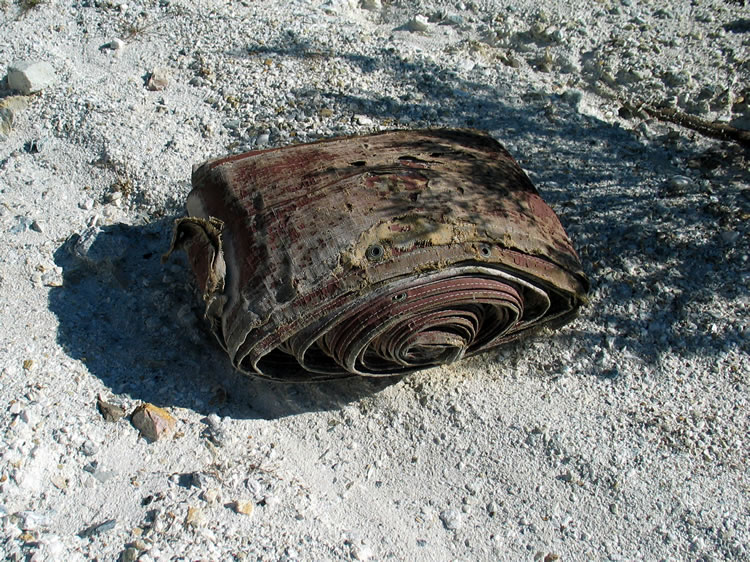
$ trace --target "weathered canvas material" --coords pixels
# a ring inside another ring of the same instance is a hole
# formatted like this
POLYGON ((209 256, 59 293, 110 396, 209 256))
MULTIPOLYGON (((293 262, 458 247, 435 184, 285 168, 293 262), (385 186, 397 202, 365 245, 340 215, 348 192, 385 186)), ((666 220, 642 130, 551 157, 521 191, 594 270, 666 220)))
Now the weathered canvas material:
POLYGON ((245 153, 207 161, 194 169, 187 207, 189 217, 177 220, 172 248, 185 248, 206 302, 206 315, 219 341, 240 371, 281 380, 313 380, 355 375, 377 376, 401 374, 477 354, 519 337, 542 325, 559 326, 574 318, 589 288, 577 254, 556 215, 546 204, 516 161, 491 136, 474 130, 437 130, 393 131, 245 153))

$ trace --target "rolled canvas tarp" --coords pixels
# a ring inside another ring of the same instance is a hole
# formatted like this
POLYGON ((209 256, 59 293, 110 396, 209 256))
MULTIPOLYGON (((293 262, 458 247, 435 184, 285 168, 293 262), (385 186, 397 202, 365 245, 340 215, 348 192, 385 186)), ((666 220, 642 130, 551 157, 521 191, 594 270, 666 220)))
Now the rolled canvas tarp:
POLYGON ((577 254, 554 212, 545 203, 515 160, 491 136, 474 130, 439 130, 391 131, 251 152, 207 161, 194 169, 187 205, 188 217, 177 220, 172 247, 185 249, 204 298, 209 325, 237 370, 278 380, 320 380, 354 375, 383 376, 402 374, 474 355, 518 338, 543 325, 555 327, 573 319, 589 288, 577 254))

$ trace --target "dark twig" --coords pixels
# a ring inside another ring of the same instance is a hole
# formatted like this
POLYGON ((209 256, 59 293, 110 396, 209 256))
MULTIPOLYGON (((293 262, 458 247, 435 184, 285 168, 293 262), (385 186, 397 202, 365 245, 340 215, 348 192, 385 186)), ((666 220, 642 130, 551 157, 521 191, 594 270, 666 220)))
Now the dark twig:
POLYGON ((722 140, 728 140, 736 142, 746 148, 750 148, 750 131, 737 128, 725 123, 710 122, 688 114, 679 111, 672 108, 659 108, 645 104, 634 106, 631 104, 624 104, 629 110, 640 110, 661 121, 669 122, 695 131, 705 136, 722 140))

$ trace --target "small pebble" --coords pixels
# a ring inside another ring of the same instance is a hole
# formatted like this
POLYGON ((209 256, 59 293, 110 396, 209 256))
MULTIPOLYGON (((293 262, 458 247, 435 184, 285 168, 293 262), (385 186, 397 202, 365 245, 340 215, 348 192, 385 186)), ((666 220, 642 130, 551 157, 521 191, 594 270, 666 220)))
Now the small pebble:
POLYGON ((59 287, 63 286, 62 268, 58 267, 55 268, 43 274, 41 280, 42 284, 49 287, 59 287))
POLYGON ((47 515, 38 513, 31 511, 24 511, 17 514, 21 520, 20 529, 27 531, 33 531, 51 525, 51 518, 47 515))
POLYGON ((98 451, 98 449, 94 443, 90 440, 86 440, 81 447, 81 452, 86 456, 94 456, 98 451))
POLYGON ((195 472, 190 475, 190 486, 200 489, 206 489, 210 483, 214 481, 214 479, 206 474, 199 472, 195 472))
POLYGON ((732 245, 737 242, 740 236, 740 233, 736 231, 731 231, 727 230, 721 232, 721 238, 724 243, 728 245, 732 245))
POLYGON ((218 415, 214 414, 211 414, 202 420, 208 425, 202 433, 202 435, 211 441, 215 445, 219 447, 223 446, 227 439, 227 433, 218 415))
POLYGON ((91 474, 95 479, 101 483, 104 483, 109 480, 117 474, 113 471, 100 471, 96 471, 91 474))
POLYGON ((374 555, 372 549, 367 545, 353 545, 351 549, 351 554, 355 560, 364 561, 370 560, 374 555))
POLYGON ((147 83, 147 89, 153 91, 160 91, 165 89, 169 85, 170 73, 166 68, 158 67, 152 71, 147 83))
POLYGON ((273 507, 278 505, 282 502, 281 501, 278 496, 272 495, 265 495, 262 500, 264 505, 267 507, 273 507))
POLYGON ((140 553, 138 549, 134 547, 128 547, 121 553, 120 558, 121 562, 134 562, 137 560, 140 553))
POLYGON ((115 51, 120 51, 125 47, 125 42, 118 38, 116 38, 102 46, 100 49, 109 49, 115 51))
POLYGON ((688 72, 684 70, 673 69, 666 72, 662 77, 664 84, 672 88, 683 87, 689 85, 692 81, 692 77, 688 72))
POLYGON ((704 548, 705 544, 702 538, 698 537, 693 540, 692 540, 690 545, 689 548, 690 552, 698 552, 704 548))
POLYGON ((239 500, 234 502, 234 508, 235 512, 239 514, 250 515, 254 512, 254 503, 250 500, 239 500))
POLYGON ((41 407, 35 403, 30 405, 20 413, 20 419, 25 423, 32 427, 36 425, 41 419, 41 407))
POLYGON ((478 493, 481 488, 481 482, 479 481, 472 481, 474 482, 470 482, 465 485, 466 490, 473 496, 474 496, 478 493))
POLYGON ((66 490, 68 486, 68 482, 65 478, 60 475, 54 475, 50 477, 50 481, 57 489, 62 490, 66 490))
POLYGON ((131 416, 131 422, 141 433, 143 437, 152 442, 171 434, 176 424, 176 420, 165 410, 149 403, 144 403, 136 408, 131 416))
POLYGON ((218 498, 219 494, 219 490, 215 488, 210 488, 201 493, 201 498, 208 503, 211 504, 216 502, 218 498))
POLYGON ((21 216, 16 217, 16 223, 8 230, 12 234, 19 234, 24 232, 29 229, 32 222, 32 220, 27 217, 21 216))
POLYGON ((96 524, 89 527, 85 529, 78 534, 79 537, 84 538, 99 534, 110 530, 114 529, 116 525, 116 519, 111 519, 102 523, 96 524))
POLYGON ((461 511, 454 509, 449 509, 440 513, 439 517, 443 524, 446 529, 451 530, 456 530, 462 526, 463 520, 463 515, 461 511))
POLYGON ((24 147, 27 153, 32 154, 37 154, 43 151, 47 143, 46 139, 34 139, 24 144, 24 147))
POLYGON ((562 99, 573 107, 577 107, 581 103, 584 94, 581 90, 577 89, 570 89, 565 91, 562 95, 562 99))
POLYGON ((248 479, 245 484, 248 489, 253 495, 255 497, 259 497, 262 491, 262 486, 257 480, 253 479, 248 479))
POLYGON ((425 32, 429 30, 429 25, 427 17, 421 15, 417 15, 407 23, 407 30, 414 32, 425 32))
POLYGON ((109 422, 116 422, 124 416, 126 412, 125 408, 105 401, 100 397, 97 398, 97 408, 105 420, 109 422))
POLYGON ((200 508, 191 506, 188 509, 187 515, 185 521, 185 525, 190 526, 197 527, 202 526, 205 522, 205 517, 204 513, 200 508))
POLYGON ((361 5, 362 8, 369 11, 382 11, 382 4, 381 0, 362 0, 361 5))
POLYGON ((679 195, 683 194, 687 192, 689 186, 693 183, 691 178, 681 175, 675 175, 667 182, 667 187, 669 194, 675 195, 679 195))

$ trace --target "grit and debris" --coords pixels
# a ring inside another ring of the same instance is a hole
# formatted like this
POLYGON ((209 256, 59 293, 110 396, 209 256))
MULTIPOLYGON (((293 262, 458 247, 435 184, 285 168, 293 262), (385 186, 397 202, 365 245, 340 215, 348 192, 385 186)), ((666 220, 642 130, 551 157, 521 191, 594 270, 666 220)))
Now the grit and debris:
POLYGON ((0 558, 8 560, 535 560, 750 560, 748 233, 750 194, 747 151, 650 118, 637 104, 665 105, 704 119, 750 129, 750 10, 743 0, 644 0, 356 1, 0 0, 0 344, 0 558), (280 385, 238 376, 208 333, 184 257, 161 264, 174 217, 182 215, 192 165, 212 156, 356 133, 429 126, 486 129, 516 157, 569 231, 593 282, 591 302, 573 324, 473 359, 394 380, 308 385, 280 385))

